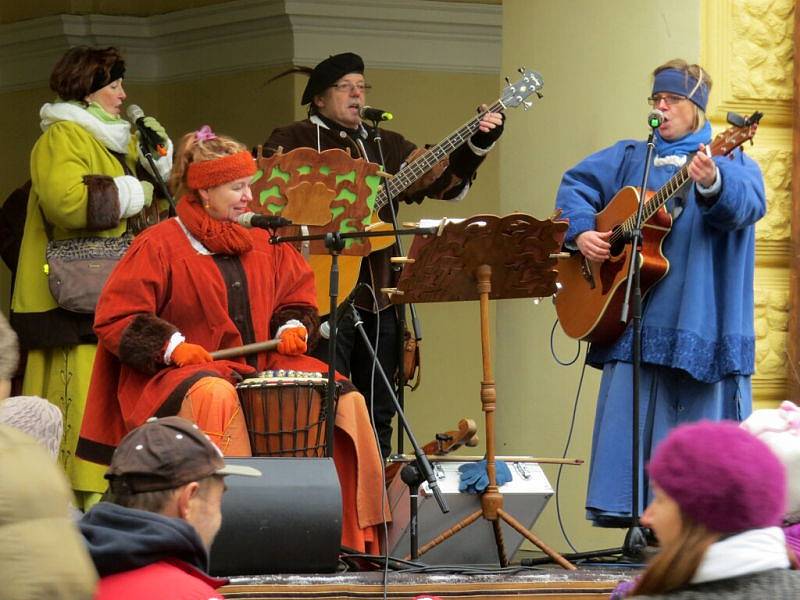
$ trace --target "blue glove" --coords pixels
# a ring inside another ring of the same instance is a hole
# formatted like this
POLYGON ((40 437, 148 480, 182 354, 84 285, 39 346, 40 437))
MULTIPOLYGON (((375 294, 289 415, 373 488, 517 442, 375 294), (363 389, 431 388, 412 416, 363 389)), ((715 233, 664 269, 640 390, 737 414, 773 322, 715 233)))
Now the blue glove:
MULTIPOLYGON (((484 492, 489 483, 487 471, 487 461, 484 459, 478 462, 462 464, 459 468, 460 477, 459 482, 459 491, 463 493, 471 493, 475 494, 484 492)), ((500 486, 512 480, 512 474, 507 464, 502 461, 496 461, 495 465, 496 469, 496 477, 497 485, 500 486)))

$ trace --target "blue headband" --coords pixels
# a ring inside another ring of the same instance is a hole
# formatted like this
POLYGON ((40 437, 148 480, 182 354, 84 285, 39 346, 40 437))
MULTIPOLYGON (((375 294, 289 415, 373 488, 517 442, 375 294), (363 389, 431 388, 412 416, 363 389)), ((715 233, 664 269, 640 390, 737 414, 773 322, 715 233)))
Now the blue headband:
POLYGON ((704 83, 697 87, 698 80, 687 73, 674 69, 665 69, 655 76, 652 90, 652 94, 663 92, 667 92, 672 93, 686 97, 690 100, 702 110, 705 111, 708 100, 708 86, 704 83))

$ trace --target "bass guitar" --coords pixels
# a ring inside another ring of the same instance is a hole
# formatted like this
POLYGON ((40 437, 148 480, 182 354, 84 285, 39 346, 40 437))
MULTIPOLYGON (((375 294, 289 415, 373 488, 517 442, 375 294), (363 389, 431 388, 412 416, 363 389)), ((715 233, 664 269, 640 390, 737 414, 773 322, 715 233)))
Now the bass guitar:
MULTIPOLYGON (((437 164, 466 142, 478 129, 483 114, 478 114, 447 137, 412 160, 396 173, 388 178, 377 194, 371 217, 371 223, 365 228, 370 231, 392 230, 391 225, 382 222, 378 216, 379 211, 391 201, 421 178, 437 164)), ((543 85, 542 76, 537 72, 520 68, 521 78, 514 84, 509 83, 503 90, 501 97, 488 108, 487 112, 501 112, 521 105, 527 110, 533 103, 527 99, 534 93, 540 98, 543 85)), ((318 305, 323 312, 329 305, 330 257, 324 254, 312 255, 307 258, 315 276, 318 305)), ((339 302, 343 302, 356 285, 360 271, 362 257, 351 255, 340 255, 339 260, 339 302)), ((394 244, 395 240, 393 235, 370 238, 371 252, 382 250, 394 244)))
MULTIPOLYGON (((624 299, 630 259, 629 233, 634 230, 640 197, 639 188, 628 186, 619 191, 605 208, 596 215, 596 231, 610 231, 611 257, 602 262, 590 261, 579 252, 558 260, 558 282, 560 286, 555 298, 555 305, 559 321, 565 333, 573 338, 604 344, 612 343, 622 334, 627 324, 620 321, 621 309, 624 299)), ((643 210, 642 245, 640 255, 640 280, 643 295, 667 274, 669 263, 662 251, 662 243, 671 229, 672 218, 664 207, 665 203, 690 182, 687 159, 686 164, 657 191, 646 191, 643 210)), ((740 125, 734 126, 719 134, 707 148, 711 156, 725 156, 754 136, 762 113, 755 112, 740 125)))

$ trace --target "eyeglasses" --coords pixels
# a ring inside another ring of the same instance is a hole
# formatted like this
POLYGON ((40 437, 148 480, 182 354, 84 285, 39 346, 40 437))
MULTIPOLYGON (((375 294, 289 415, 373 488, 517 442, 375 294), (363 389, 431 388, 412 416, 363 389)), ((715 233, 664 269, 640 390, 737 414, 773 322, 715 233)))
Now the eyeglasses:
POLYGON ((676 104, 687 99, 686 97, 672 94, 655 94, 647 99, 651 106, 656 107, 663 101, 669 106, 675 105, 676 104))
POLYGON ((366 91, 371 89, 372 86, 366 83, 360 83, 354 84, 350 82, 343 82, 329 86, 340 92, 353 93, 353 91, 357 90, 362 93, 366 91))

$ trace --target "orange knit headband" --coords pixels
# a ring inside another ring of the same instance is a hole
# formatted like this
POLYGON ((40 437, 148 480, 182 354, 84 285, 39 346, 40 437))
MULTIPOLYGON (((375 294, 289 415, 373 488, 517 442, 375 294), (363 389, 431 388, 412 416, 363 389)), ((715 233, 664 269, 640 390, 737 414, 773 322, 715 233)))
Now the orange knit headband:
POLYGON ((217 186, 242 177, 252 176, 256 171, 256 164, 251 154, 246 149, 221 158, 192 163, 188 166, 187 179, 187 184, 190 189, 206 189, 217 186))

